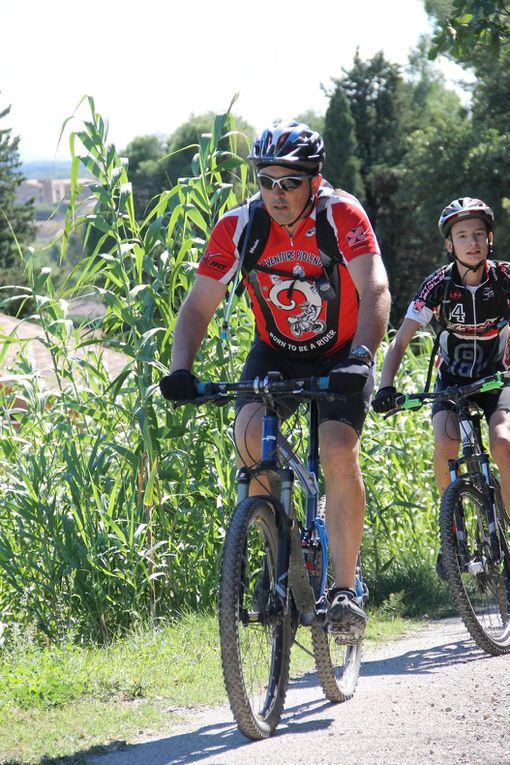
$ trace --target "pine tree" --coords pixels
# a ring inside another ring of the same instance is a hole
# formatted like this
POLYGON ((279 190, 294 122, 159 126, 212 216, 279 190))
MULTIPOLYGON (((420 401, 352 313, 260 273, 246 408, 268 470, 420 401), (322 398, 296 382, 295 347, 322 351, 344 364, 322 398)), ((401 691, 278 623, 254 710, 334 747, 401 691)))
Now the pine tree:
MULTIPOLYGON (((2 128, 0 130, 0 286, 19 282, 22 271, 16 240, 21 248, 31 243, 35 234, 33 201, 22 204, 16 204, 16 190, 24 179, 20 169, 22 164, 18 154, 19 137, 13 137, 11 128, 2 128)), ((0 114, 0 120, 8 116, 11 107, 7 106, 0 114)))
POLYGON ((326 158, 323 172, 326 179, 335 187, 341 187, 358 197, 363 198, 364 192, 364 187, 360 172, 360 161, 357 155, 357 143, 355 131, 355 125, 347 98, 338 80, 334 90, 330 97, 330 102, 325 116, 324 131, 324 136, 326 151, 326 158))

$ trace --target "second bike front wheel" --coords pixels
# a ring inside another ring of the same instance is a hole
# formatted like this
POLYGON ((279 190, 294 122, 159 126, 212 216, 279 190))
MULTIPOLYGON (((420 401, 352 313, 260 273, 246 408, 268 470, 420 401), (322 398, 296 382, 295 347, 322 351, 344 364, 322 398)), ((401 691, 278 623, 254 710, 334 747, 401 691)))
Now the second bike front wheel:
MULTIPOLYGON (((468 631, 477 644, 486 652, 493 655, 510 653, 509 589, 510 585, 510 572, 504 549, 500 561, 494 561, 491 548, 486 504, 487 500, 481 490, 463 478, 459 478, 447 487, 441 500, 440 525, 443 560, 453 600, 468 631)), ((496 523, 499 534, 504 534, 507 525, 498 502, 496 502, 496 523)))
POLYGON ((219 623, 223 674, 232 712, 241 732, 249 738, 255 740, 269 737, 278 725, 283 708, 289 677, 290 649, 293 637, 292 620, 289 604, 284 603, 277 591, 276 571, 278 543, 278 532, 274 507, 264 497, 247 497, 236 507, 225 539, 221 567, 219 623))

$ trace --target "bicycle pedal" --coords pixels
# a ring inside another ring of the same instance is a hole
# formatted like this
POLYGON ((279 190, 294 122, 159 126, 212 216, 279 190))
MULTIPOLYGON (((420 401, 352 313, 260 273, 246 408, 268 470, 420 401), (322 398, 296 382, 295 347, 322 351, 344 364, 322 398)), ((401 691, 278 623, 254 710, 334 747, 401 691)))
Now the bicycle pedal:
POLYGON ((358 645, 363 641, 364 630, 361 634, 359 633, 344 633, 329 629, 331 635, 335 642, 339 645, 358 645))

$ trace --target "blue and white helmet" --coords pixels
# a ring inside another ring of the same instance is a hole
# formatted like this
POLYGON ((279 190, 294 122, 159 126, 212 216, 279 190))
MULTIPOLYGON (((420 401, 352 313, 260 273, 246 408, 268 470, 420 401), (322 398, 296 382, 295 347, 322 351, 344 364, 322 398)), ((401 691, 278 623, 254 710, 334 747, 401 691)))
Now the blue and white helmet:
POLYGON ((486 203, 479 199, 467 197, 463 197, 452 201, 442 212, 438 221, 438 227, 440 232, 445 239, 448 235, 452 226, 459 220, 471 217, 481 219, 486 223, 488 231, 492 233, 494 226, 494 212, 486 203))
POLYGON ((295 121, 288 121, 272 125, 264 130, 255 140, 247 159, 253 162, 254 166, 258 168, 267 165, 287 165, 296 169, 310 172, 314 175, 319 174, 325 158, 324 143, 320 134, 312 129, 306 124, 295 121))

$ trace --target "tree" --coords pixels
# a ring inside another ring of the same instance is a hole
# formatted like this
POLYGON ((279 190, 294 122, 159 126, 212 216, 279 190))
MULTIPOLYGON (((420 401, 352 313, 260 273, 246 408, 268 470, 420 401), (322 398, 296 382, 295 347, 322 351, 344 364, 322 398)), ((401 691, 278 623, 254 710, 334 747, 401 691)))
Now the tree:
POLYGON ((510 11, 508 7, 508 0, 449 0, 426 0, 425 7, 428 13, 435 16, 437 20, 437 30, 432 42, 430 57, 434 58, 441 54, 448 54, 461 63, 471 62, 481 57, 499 58, 510 43, 510 11))
POLYGON ((149 206, 151 200, 161 192, 163 187, 163 170, 162 161, 166 152, 166 145, 162 137, 155 135, 147 135, 134 138, 124 150, 129 159, 129 176, 135 191, 135 212, 137 219, 141 219, 149 206))
MULTIPOLYGON (((34 210, 32 201, 22 204, 16 204, 16 190, 24 179, 20 169, 22 164, 18 152, 20 138, 12 136, 12 128, 0 128, 0 285, 19 284, 22 273, 22 267, 17 246, 24 248, 35 239, 34 210)), ((10 114, 10 105, 0 112, 0 121, 10 114)))
POLYGON ((324 124, 324 137, 326 149, 326 157, 323 174, 334 187, 342 187, 358 197, 364 197, 364 187, 360 171, 360 161, 357 155, 357 144, 354 121, 347 98, 338 80, 330 97, 330 101, 326 114, 324 124))
MULTIPOLYGON (((192 160, 196 154, 201 135, 211 132, 216 115, 212 111, 198 115, 193 115, 167 138, 155 135, 138 136, 126 147, 125 152, 129 159, 129 172, 134 191, 136 216, 140 221, 150 208, 151 200, 165 190, 172 188, 180 178, 189 177, 192 173, 192 160)), ((251 141, 255 134, 255 129, 241 118, 236 116, 236 134, 233 139, 235 153, 243 157, 247 156, 251 141)), ((220 148, 229 149, 229 138, 224 138, 220 143, 220 148)))
POLYGON ((324 130, 325 119, 323 115, 318 114, 315 110, 309 109, 297 115, 295 119, 299 122, 306 124, 311 128, 323 134, 324 130))
MULTIPOLYGON (((189 120, 179 126, 169 138, 167 144, 167 155, 163 162, 163 170, 167 184, 174 185, 180 177, 188 177, 191 172, 191 162, 197 151, 197 146, 202 134, 211 132, 212 126, 216 115, 212 111, 198 115, 192 115, 189 120)), ((255 133, 255 129, 240 117, 235 117, 236 128, 239 133, 234 142, 235 152, 241 156, 246 157, 249 152, 250 145, 255 133)), ((229 149, 225 138, 220 144, 220 148, 229 149)))
MULTIPOLYGON (((412 55, 406 80, 397 65, 387 62, 380 53, 368 61, 363 61, 356 55, 353 67, 335 84, 325 122, 333 127, 339 118, 338 90, 343 93, 353 119, 364 192, 361 198, 374 225, 388 272, 393 299, 392 320, 395 324, 400 320, 417 286, 426 275, 444 262, 444 247, 436 225, 440 210, 453 198, 467 195, 484 197, 499 211, 501 203, 488 193, 488 184, 501 189, 505 175, 497 175, 498 164, 505 169, 504 152, 507 143, 496 133, 489 140, 487 132, 474 129, 469 114, 455 93, 446 89, 443 77, 434 70, 428 58, 428 50, 424 42, 412 55)), ((335 156, 343 136, 331 131, 327 145, 329 156, 335 156)))
POLYGON ((382 53, 378 53, 370 61, 362 61, 357 51, 353 66, 338 83, 347 97, 354 122, 361 177, 365 191, 364 201, 373 223, 378 227, 380 214, 390 199, 396 183, 394 170, 400 162, 405 151, 405 134, 404 125, 408 108, 404 81, 399 66, 388 62, 382 53))

